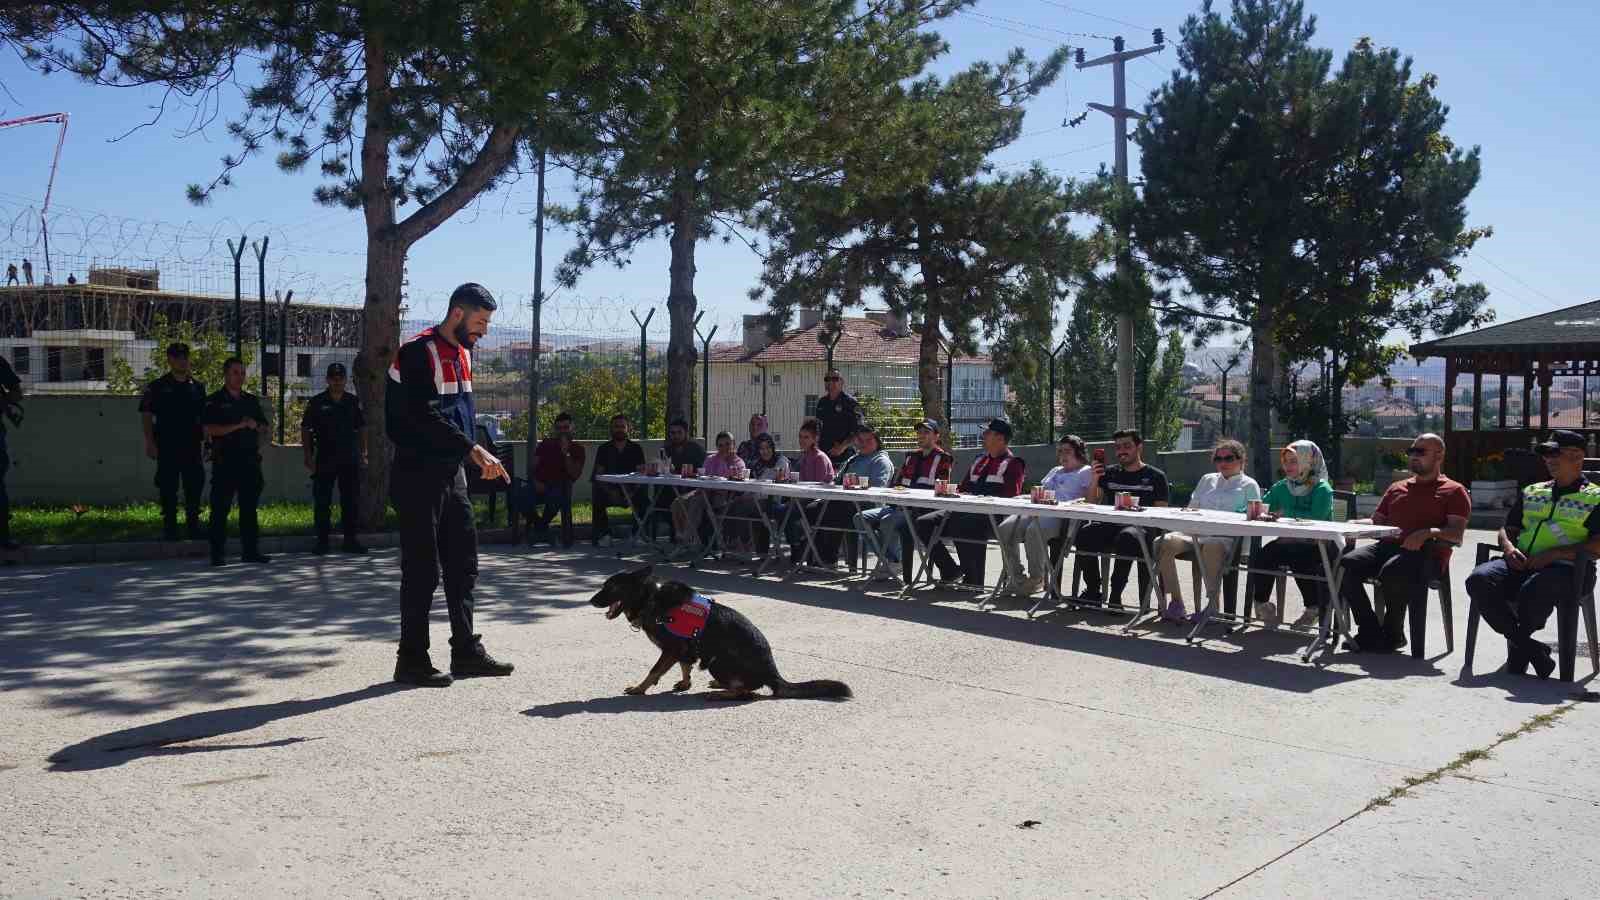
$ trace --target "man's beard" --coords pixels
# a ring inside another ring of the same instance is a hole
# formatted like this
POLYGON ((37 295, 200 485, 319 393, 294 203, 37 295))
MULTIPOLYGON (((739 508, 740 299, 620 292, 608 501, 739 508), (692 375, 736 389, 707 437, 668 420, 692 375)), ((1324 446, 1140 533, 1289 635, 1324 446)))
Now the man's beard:
POLYGON ((469 331, 463 322, 455 327, 454 336, 458 344, 468 349, 473 348, 478 338, 469 331))

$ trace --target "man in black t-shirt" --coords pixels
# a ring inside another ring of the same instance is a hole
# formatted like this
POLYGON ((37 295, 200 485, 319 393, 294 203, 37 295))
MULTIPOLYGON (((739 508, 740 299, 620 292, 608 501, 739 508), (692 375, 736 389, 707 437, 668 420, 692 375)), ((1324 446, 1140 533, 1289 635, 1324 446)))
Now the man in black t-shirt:
MULTIPOLYGON (((1127 429, 1113 433, 1114 451, 1118 464, 1108 468, 1099 459, 1094 462, 1095 477, 1087 497, 1090 502, 1113 506, 1117 493, 1128 492, 1138 497, 1140 507, 1164 507, 1168 505, 1169 487, 1164 471, 1142 462, 1143 440, 1137 431, 1127 429)), ((1156 530, 1095 521, 1078 530, 1075 545, 1079 551, 1090 553, 1114 553, 1122 557, 1113 561, 1109 606, 1114 609, 1122 607, 1122 596, 1134 558, 1142 559, 1141 538, 1147 547, 1156 534, 1156 530)), ((1083 599, 1094 604, 1101 603, 1101 581, 1098 557, 1079 555, 1077 564, 1083 573, 1087 594, 1083 599)), ((1142 564, 1137 571, 1141 597, 1148 589, 1150 574, 1147 566, 1142 564)))
POLYGON ((242 557, 245 562, 266 563, 271 559, 259 552, 257 506, 263 487, 259 438, 270 426, 259 398, 243 390, 245 376, 244 363, 236 357, 224 362, 224 388, 209 396, 201 416, 201 424, 212 443, 213 459, 210 519, 211 564, 217 566, 224 565, 227 521, 234 498, 238 498, 242 557))
POLYGON ((309 399, 301 426, 305 464, 313 479, 314 517, 317 539, 313 552, 319 555, 327 553, 330 546, 332 493, 336 482, 339 489, 344 552, 360 554, 367 552, 356 538, 360 470, 367 458, 364 409, 358 397, 346 390, 347 378, 346 366, 337 362, 329 365, 326 376, 327 389, 309 399))
POLYGON ((844 380, 839 370, 831 369, 825 373, 824 381, 826 393, 816 401, 815 416, 821 427, 818 444, 834 463, 835 471, 841 471, 844 465, 854 453, 853 438, 865 421, 857 399, 844 391, 844 380))
POLYGON ((147 385, 139 405, 144 432, 146 456, 157 461, 155 480, 162 509, 164 539, 178 541, 177 511, 179 486, 183 488, 188 539, 197 540, 203 537, 200 520, 205 473, 202 456, 203 437, 200 424, 201 413, 206 400, 205 385, 190 376, 190 349, 185 343, 172 343, 165 353, 170 372, 147 385))
MULTIPOLYGON (((594 479, 601 475, 634 475, 645 462, 642 446, 629 439, 629 417, 618 413, 610 422, 610 441, 597 447, 591 474, 592 506, 592 543, 596 546, 607 546, 610 542, 610 527, 607 506, 628 507, 629 494, 618 485, 602 483, 594 479)), ((642 493, 636 492, 633 507, 642 516, 642 493)))
POLYGON ((12 415, 20 416, 20 405, 22 396, 20 380, 7 359, 0 355, 0 550, 13 551, 18 547, 10 538, 9 498, 4 482, 10 463, 6 435, 7 427, 12 415))

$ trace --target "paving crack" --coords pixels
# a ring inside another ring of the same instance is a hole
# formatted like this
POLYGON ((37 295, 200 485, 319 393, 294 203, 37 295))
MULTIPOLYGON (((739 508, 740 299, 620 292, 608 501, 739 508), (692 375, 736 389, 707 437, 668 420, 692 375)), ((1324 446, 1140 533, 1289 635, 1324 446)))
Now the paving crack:
POLYGON ((1368 802, 1365 806, 1306 838, 1288 849, 1226 883, 1201 896, 1198 900, 1208 900, 1261 872, 1356 818, 1404 798, 1423 785, 1434 783, 1448 776, 1454 776, 1474 763, 1489 758, 1494 750, 1502 745, 1534 731, 1553 726, 1555 722, 1575 707, 1576 703, 1569 702, 1551 711, 1535 715, 1516 729, 1501 734, 1495 741, 1484 747, 1464 751, 1448 763, 1424 774, 1405 778, 1401 784, 1368 802))

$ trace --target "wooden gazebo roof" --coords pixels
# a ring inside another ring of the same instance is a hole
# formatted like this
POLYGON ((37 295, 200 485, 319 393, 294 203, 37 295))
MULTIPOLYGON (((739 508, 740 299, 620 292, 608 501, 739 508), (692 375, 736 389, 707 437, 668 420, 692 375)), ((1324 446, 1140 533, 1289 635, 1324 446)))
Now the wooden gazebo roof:
POLYGON ((1600 354, 1600 299, 1552 312, 1495 325, 1469 332, 1414 345, 1409 354, 1418 359, 1477 353, 1529 353, 1552 358, 1575 354, 1600 354))

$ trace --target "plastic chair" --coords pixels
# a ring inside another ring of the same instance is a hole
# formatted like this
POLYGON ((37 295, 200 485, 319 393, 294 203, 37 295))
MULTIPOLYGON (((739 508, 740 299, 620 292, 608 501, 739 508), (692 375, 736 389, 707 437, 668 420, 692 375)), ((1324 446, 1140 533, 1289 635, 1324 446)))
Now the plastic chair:
MULTIPOLYGON (((1574 681, 1577 635, 1577 617, 1581 608, 1586 628, 1592 672, 1600 673, 1600 643, 1597 639, 1596 599, 1592 581, 1586 586, 1587 578, 1578 578, 1573 596, 1558 602, 1556 607, 1558 636, 1558 667, 1560 680, 1566 682, 1574 681)), ((1463 676, 1470 676, 1474 657, 1480 614, 1475 600, 1470 602, 1464 662, 1462 672, 1463 676)), ((1479 543, 1477 547, 1477 564, 1482 565, 1501 552, 1497 545, 1479 543)), ((1575 572, 1582 574, 1591 564, 1591 558, 1580 550, 1574 565, 1575 572)))

